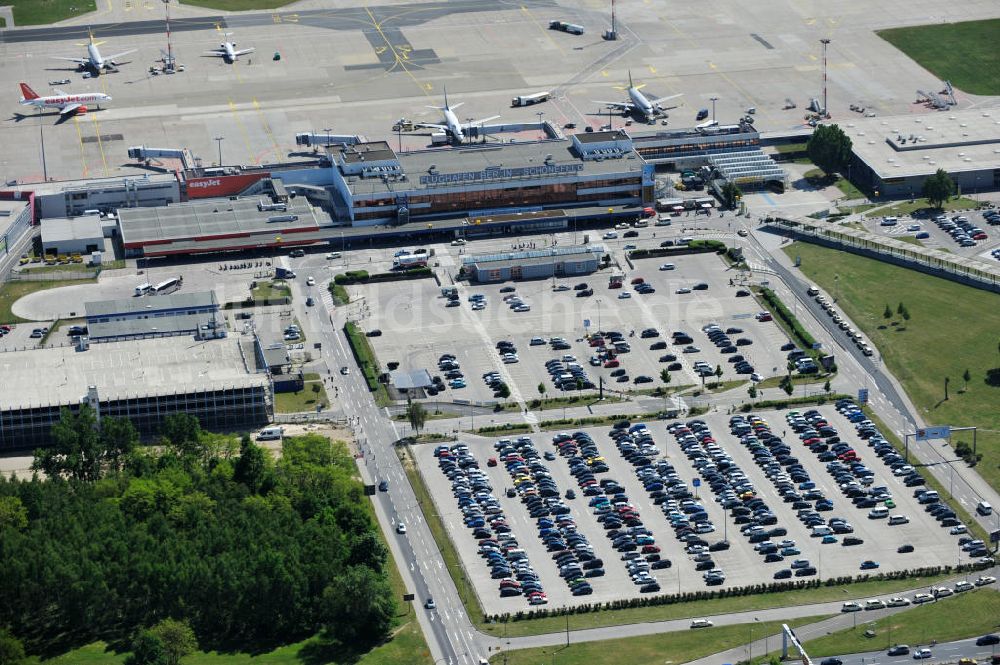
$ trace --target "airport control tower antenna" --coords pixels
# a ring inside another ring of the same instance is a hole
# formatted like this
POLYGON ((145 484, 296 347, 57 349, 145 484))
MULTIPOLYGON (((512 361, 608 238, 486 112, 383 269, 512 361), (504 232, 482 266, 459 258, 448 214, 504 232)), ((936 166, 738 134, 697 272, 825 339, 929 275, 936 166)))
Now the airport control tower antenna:
POLYGON ((824 117, 829 117, 827 92, 828 88, 827 47, 831 40, 827 38, 820 39, 822 46, 822 91, 823 101, 821 113, 824 117))
POLYGON ((169 10, 170 0, 163 0, 165 6, 166 16, 167 53, 167 59, 165 64, 165 68, 172 71, 175 67, 172 51, 169 10))

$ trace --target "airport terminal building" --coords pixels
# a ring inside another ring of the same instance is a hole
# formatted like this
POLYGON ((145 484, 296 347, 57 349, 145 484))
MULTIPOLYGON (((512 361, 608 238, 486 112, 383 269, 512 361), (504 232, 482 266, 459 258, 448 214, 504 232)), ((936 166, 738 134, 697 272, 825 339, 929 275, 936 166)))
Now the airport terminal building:
POLYGON ((649 203, 653 198, 653 169, 632 150, 632 141, 622 130, 573 135, 570 141, 558 140, 526 143, 462 147, 446 150, 428 150, 397 154, 385 141, 341 147, 331 152, 333 179, 339 213, 355 226, 402 223, 442 218, 537 211, 547 209, 649 203))

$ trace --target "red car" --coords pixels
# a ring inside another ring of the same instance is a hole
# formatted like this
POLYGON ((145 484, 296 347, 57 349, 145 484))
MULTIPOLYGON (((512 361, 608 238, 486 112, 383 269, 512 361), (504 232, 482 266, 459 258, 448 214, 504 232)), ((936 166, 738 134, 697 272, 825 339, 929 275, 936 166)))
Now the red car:
POLYGON ((633 285, 642 284, 644 283, 644 278, 640 277, 636 277, 631 280, 631 284, 633 285))
POLYGON ((974 235, 971 237, 975 240, 984 240, 988 239, 988 235, 984 232, 982 232, 974 235))
POLYGON ((646 217, 652 217, 656 216, 656 211, 651 207, 645 207, 643 210, 643 215, 646 217))
POLYGON ((488 458, 487 464, 489 467, 493 467, 497 466, 497 460, 495 457, 492 457, 488 458))
POLYGON ((758 313, 756 317, 759 322, 764 322, 773 321, 772 316, 768 311, 763 311, 758 313))
POLYGON ((641 554, 649 554, 658 553, 661 551, 659 546, 654 545, 644 545, 641 550, 641 554))
POLYGON ((604 368, 615 368, 619 367, 620 363, 617 359, 610 359, 604 363, 604 368))

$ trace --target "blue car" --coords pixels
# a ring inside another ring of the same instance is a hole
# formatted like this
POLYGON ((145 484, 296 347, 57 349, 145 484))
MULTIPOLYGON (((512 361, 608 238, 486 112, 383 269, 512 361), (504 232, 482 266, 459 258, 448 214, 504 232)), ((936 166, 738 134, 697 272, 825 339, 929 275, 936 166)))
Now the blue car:
POLYGON ((860 568, 862 570, 870 570, 879 568, 879 563, 875 561, 870 560, 866 560, 861 563, 860 568))
POLYGON ((837 543, 838 541, 837 537, 833 535, 824 535, 821 542, 823 544, 828 544, 837 543))

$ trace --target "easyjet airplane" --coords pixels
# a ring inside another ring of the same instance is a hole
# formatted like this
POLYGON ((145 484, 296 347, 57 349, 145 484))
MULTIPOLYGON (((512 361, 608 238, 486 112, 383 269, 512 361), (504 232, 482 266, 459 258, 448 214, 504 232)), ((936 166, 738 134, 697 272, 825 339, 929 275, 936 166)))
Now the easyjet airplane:
POLYGON ((112 102, 112 97, 103 93, 94 93, 68 94, 56 89, 57 94, 43 97, 34 92, 27 84, 22 82, 20 85, 22 96, 19 103, 25 106, 30 106, 38 108, 57 108, 61 115, 76 113, 84 114, 88 111, 86 104, 95 104, 99 110, 101 102, 112 102))

